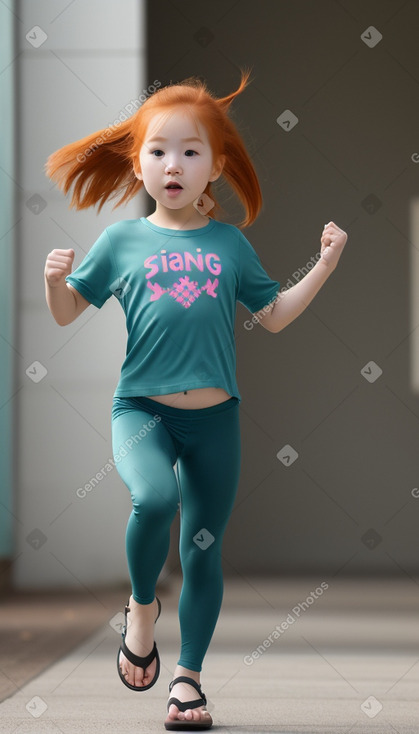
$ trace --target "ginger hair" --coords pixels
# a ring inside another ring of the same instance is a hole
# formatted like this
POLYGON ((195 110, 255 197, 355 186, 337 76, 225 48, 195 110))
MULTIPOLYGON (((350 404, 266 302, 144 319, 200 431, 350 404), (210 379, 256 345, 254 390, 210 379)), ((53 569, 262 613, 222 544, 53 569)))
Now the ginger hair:
MULTIPOLYGON (((150 123, 155 116, 164 113, 165 118, 180 108, 187 111, 192 117, 205 127, 213 154, 213 161, 217 162, 222 154, 226 158, 221 175, 232 188, 244 207, 245 217, 238 227, 247 227, 254 222, 262 206, 262 195, 257 175, 240 133, 227 113, 232 102, 247 87, 250 71, 241 71, 241 80, 237 90, 222 98, 214 97, 200 78, 193 76, 175 84, 170 84, 155 91, 131 117, 117 125, 113 124, 61 148, 49 156, 45 165, 46 175, 53 180, 66 195, 73 183, 74 185, 70 207, 82 209, 99 204, 98 213, 107 200, 119 199, 113 208, 129 201, 143 187, 143 182, 135 176, 140 170, 139 155, 150 123)), ((211 190, 209 181, 204 191, 215 204, 207 214, 215 219, 215 212, 220 208, 211 190)))

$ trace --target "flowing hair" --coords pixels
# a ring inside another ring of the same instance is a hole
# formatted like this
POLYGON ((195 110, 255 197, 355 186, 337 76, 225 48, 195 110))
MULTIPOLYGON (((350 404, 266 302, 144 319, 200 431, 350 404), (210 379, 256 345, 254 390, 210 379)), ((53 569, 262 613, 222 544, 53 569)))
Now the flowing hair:
MULTIPOLYGON (((223 98, 214 98, 201 78, 193 76, 175 84, 170 84, 155 91, 131 117, 117 125, 113 124, 61 148, 49 156, 45 165, 46 174, 66 194, 74 183, 70 207, 81 209, 99 204, 98 213, 107 200, 119 198, 113 209, 134 197, 144 184, 135 176, 140 170, 139 155, 146 136, 149 124, 155 115, 161 115, 165 119, 180 107, 205 127, 213 154, 213 163, 217 162, 221 156, 226 156, 222 174, 240 200, 245 210, 245 217, 238 227, 246 227, 254 222, 262 206, 262 195, 257 175, 241 136, 227 113, 232 101, 247 87, 250 71, 241 71, 241 81, 236 91, 223 98)), ((213 217, 219 206, 211 190, 209 181, 204 192, 215 204, 206 214, 213 217)))

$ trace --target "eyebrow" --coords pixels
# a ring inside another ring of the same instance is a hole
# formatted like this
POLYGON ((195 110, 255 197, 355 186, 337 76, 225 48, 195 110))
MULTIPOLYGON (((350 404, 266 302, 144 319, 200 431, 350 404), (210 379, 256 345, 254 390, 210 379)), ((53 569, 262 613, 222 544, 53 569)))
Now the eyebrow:
MULTIPOLYGON (((203 142, 200 138, 196 137, 188 137, 190 138, 181 139, 181 142, 190 142, 192 141, 203 142)), ((154 137, 147 141, 150 143, 156 141, 163 141, 163 142, 167 141, 167 138, 161 137, 154 137)))

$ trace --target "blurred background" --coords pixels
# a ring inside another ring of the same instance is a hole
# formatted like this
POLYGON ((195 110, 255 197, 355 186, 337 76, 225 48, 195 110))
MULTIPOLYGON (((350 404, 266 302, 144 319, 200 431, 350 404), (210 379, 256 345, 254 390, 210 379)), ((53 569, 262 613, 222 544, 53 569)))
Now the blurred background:
MULTIPOLYGON (((419 465, 419 269, 418 4, 401 0, 296 0, 224 2, 72 0, 5 0, 0 5, 0 87, 1 91, 0 344, 0 590, 4 640, 13 619, 27 641, 42 641, 32 652, 23 643, 22 656, 40 670, 47 643, 46 617, 41 639, 34 630, 37 604, 65 602, 66 613, 56 631, 49 655, 68 649, 124 603, 129 584, 125 550, 125 530, 132 500, 116 471, 102 472, 112 454, 110 410, 127 343, 124 316, 117 299, 109 299, 100 311, 92 305, 71 325, 58 327, 46 306, 43 275, 45 260, 52 248, 74 248, 76 268, 103 229, 115 221, 151 215, 153 203, 144 191, 125 207, 76 212, 43 172, 49 153, 131 114, 157 87, 197 74, 218 97, 238 88, 241 67, 252 68, 251 84, 233 104, 231 114, 244 139, 259 175, 264 201, 262 214, 245 232, 270 276, 290 288, 313 266, 324 224, 332 220, 348 233, 348 241, 337 269, 302 315, 278 335, 245 324, 252 315, 238 303, 236 323, 237 375, 241 395, 242 471, 238 495, 224 541, 223 554, 227 603, 231 589, 240 589, 237 605, 262 604, 270 587, 279 603, 296 603, 325 582, 339 610, 370 604, 372 608, 417 613, 419 577, 419 465), (69 636, 62 640, 65 619, 69 636)), ((172 544, 159 584, 169 595, 179 593, 178 516, 172 527, 172 544)), ((244 212, 222 178, 215 186, 225 221, 237 225, 244 212)), ((15 692, 9 679, 6 696, 15 692)))

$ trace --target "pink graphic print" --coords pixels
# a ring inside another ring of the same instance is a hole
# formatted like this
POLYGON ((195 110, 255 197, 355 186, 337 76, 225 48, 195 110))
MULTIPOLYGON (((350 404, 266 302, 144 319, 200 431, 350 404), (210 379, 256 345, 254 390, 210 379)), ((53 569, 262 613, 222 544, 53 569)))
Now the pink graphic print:
POLYGON ((184 307, 189 308, 195 300, 197 300, 203 291, 214 298, 218 297, 215 290, 219 282, 217 278, 212 282, 209 278, 203 287, 199 288, 197 281, 190 281, 189 276, 182 276, 175 282, 171 288, 166 289, 162 289, 158 283, 148 283, 147 285, 153 292, 150 297, 150 301, 157 300, 166 292, 184 307))
POLYGON ((180 277, 179 281, 174 284, 172 290, 169 291, 169 295, 186 308, 189 308, 192 304, 200 295, 201 291, 198 287, 198 283, 195 281, 190 281, 189 276, 180 277))
MULTIPOLYGON (((172 253, 168 255, 166 250, 161 250, 161 264, 158 255, 154 255, 146 259, 143 265, 152 271, 145 276, 149 278, 158 273, 161 265, 164 273, 170 270, 191 270, 191 264, 198 268, 202 273, 206 267, 212 274, 217 275, 221 272, 221 262, 219 256, 215 253, 201 254, 201 248, 197 248, 196 254, 188 253, 172 253)), ((219 281, 216 276, 213 281, 209 277, 201 288, 196 280, 191 280, 189 275, 182 275, 168 288, 162 288, 158 282, 147 282, 147 287, 151 289, 150 301, 155 301, 159 299, 166 293, 185 308, 190 308, 203 292, 215 299, 218 295, 216 291, 219 281)))

